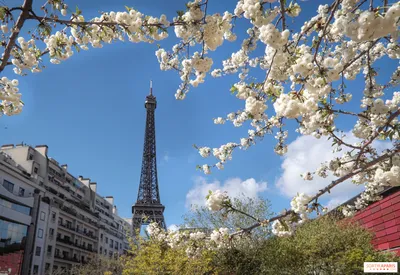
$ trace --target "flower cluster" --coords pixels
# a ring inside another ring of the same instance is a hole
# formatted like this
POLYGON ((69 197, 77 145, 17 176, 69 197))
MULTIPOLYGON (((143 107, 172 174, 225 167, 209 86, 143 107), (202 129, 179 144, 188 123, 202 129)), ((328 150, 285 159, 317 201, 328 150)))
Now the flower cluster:
POLYGON ((293 231, 291 227, 284 222, 286 221, 275 220, 272 224, 272 233, 275 235, 279 237, 283 237, 290 236, 293 234, 293 231))
POLYGON ((228 245, 229 241, 229 229, 227 228, 221 228, 217 230, 215 230, 213 231, 210 236, 210 239, 217 247, 218 248, 226 247, 228 245))
POLYGON ((218 190, 214 191, 210 191, 210 192, 207 197, 206 206, 212 211, 218 211, 222 209, 227 206, 230 202, 230 200, 226 192, 222 192, 221 190, 218 190))
POLYGON ((209 156, 211 151, 212 150, 208 147, 201 147, 203 148, 199 148, 199 152, 202 157, 205 158, 209 156))
POLYGON ((6 77, 2 77, 0 80, 0 98, 1 102, 0 107, 0 116, 4 114, 9 116, 19 114, 22 110, 22 103, 20 99, 21 95, 17 86, 19 83, 17 79, 10 80, 6 77))
POLYGON ((23 70, 28 69, 35 73, 41 71, 39 67, 38 68, 39 62, 39 58, 41 54, 35 43, 34 39, 27 41, 22 37, 18 37, 17 41, 19 45, 19 49, 14 49, 12 52, 13 57, 11 61, 14 66, 15 66, 13 70, 16 74, 23 75, 23 70))
POLYGON ((155 239, 159 241, 162 241, 166 239, 167 235, 165 231, 161 228, 160 227, 158 223, 154 222, 153 222, 149 224, 146 229, 150 237, 155 239))
POLYGON ((291 203, 291 207, 294 212, 297 213, 301 214, 302 213, 306 213, 306 212, 308 208, 308 204, 310 201, 310 197, 307 195, 303 193, 299 193, 301 194, 297 194, 292 200, 291 203))

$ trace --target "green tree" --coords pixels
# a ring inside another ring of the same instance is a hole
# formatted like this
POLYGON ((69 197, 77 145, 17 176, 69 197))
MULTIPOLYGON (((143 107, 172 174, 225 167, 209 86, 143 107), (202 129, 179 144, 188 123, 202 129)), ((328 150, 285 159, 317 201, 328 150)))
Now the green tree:
POLYGON ((362 227, 354 223, 339 221, 337 219, 327 216, 326 216, 307 222, 298 228, 293 236, 282 238, 274 237, 267 240, 262 244, 262 265, 261 270, 261 274, 363 274, 363 263, 366 261, 399 261, 399 257, 395 256, 390 253, 380 252, 375 250, 371 243, 373 235, 368 231, 362 227))
MULTIPOLYGON (((232 207, 238 211, 230 212, 229 213, 220 211, 218 212, 213 212, 206 207, 193 205, 191 210, 183 216, 184 222, 183 226, 191 228, 203 228, 212 229, 224 227, 236 230, 237 229, 247 227, 249 224, 254 223, 254 218, 259 219, 263 219, 271 217, 274 213, 270 210, 271 206, 270 201, 259 198, 254 198, 246 197, 242 195, 242 196, 232 199, 232 207), (240 214, 239 211, 249 215, 240 214)), ((264 238, 270 235, 270 231, 265 228, 257 228, 251 233, 255 236, 259 236, 264 238)))

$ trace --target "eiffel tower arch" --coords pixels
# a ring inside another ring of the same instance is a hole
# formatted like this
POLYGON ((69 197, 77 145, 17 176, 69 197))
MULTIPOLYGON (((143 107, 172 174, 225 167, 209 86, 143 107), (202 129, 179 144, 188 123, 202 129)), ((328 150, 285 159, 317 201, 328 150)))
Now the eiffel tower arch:
POLYGON ((144 144, 141 173, 138 194, 136 203, 132 207, 132 225, 134 235, 138 230, 140 231, 142 225, 148 224, 152 222, 157 222, 162 228, 166 229, 166 225, 163 213, 165 208, 165 206, 161 204, 159 192, 156 159, 156 147, 155 124, 155 111, 157 104, 156 98, 152 93, 152 82, 150 85, 150 93, 146 98, 145 104, 146 112, 146 120, 144 144))

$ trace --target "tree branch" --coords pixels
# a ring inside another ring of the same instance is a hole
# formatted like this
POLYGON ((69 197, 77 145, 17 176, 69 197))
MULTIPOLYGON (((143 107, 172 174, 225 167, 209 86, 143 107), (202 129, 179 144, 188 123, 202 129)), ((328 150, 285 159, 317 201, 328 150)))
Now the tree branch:
POLYGON ((336 1, 333 7, 330 15, 327 21, 323 30, 323 34, 322 35, 318 40, 315 50, 314 59, 313 57, 314 62, 316 62, 318 66, 319 66, 317 62, 316 61, 317 56, 320 45, 323 39, 326 34, 327 29, 331 21, 338 6, 341 1, 342 0, 336 0, 336 1))
POLYGON ((0 72, 2 72, 7 65, 9 59, 11 55, 12 50, 15 45, 16 40, 18 37, 19 33, 23 26, 25 21, 29 16, 29 12, 32 8, 32 4, 33 0, 25 0, 22 6, 22 11, 19 16, 16 23, 12 29, 12 33, 5 48, 0 66, 0 72))
MULTIPOLYGON (((400 152, 400 145, 398 145, 394 150, 379 157, 365 164, 363 168, 359 168, 348 174, 339 178, 339 179, 333 181, 327 186, 323 189, 319 190, 309 201, 308 203, 310 203, 323 195, 339 184, 356 175, 359 173, 364 171, 378 163, 382 161, 391 157, 399 152, 400 152)), ((258 222, 248 227, 235 232, 230 235, 231 238, 236 235, 240 235, 245 233, 249 233, 252 230, 262 225, 263 224, 270 223, 274 221, 288 216, 295 213, 293 210, 288 210, 284 213, 276 216, 270 219, 258 222)))
POLYGON ((286 28, 285 10, 285 6, 284 2, 285 2, 284 0, 280 0, 281 15, 282 21, 282 30, 283 32, 286 28))
MULTIPOLYGON (((84 26, 88 25, 109 26, 114 26, 129 27, 129 25, 119 23, 115 22, 91 22, 93 21, 78 22, 70 20, 64 20, 56 18, 52 18, 39 16, 36 16, 30 13, 27 19, 34 19, 39 21, 40 22, 49 22, 58 23, 66 25, 73 25, 84 26)), ((144 24, 141 26, 146 27, 152 27, 154 26, 159 27, 163 27, 164 26, 160 23, 155 23, 151 24, 144 24)), ((175 21, 170 24, 170 26, 180 25, 184 25, 186 23, 182 21, 175 21)), ((194 23, 203 23, 200 21, 196 22, 194 23)))
POLYGON ((369 48, 363 51, 356 57, 345 65, 344 66, 341 72, 340 73, 344 72, 344 71, 356 61, 370 50, 380 39, 379 38, 377 39, 368 47, 369 48))

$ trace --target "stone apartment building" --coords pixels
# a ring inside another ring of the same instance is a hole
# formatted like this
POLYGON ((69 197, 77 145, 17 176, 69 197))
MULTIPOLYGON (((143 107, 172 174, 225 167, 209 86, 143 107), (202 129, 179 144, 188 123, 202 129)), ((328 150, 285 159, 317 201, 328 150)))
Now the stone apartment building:
POLYGON ((129 223, 119 216, 112 196, 102 197, 97 193, 97 183, 81 176, 76 177, 68 172, 68 166, 59 164, 56 160, 48 157, 48 148, 45 144, 34 147, 23 144, 18 145, 3 145, 0 149, 0 203, 0 216, 0 272, 19 273, 9 270, 17 270, 26 274, 46 274, 61 269, 67 269, 76 264, 84 264, 98 254, 108 257, 117 257, 125 252, 129 248, 127 238, 130 228, 129 223), (14 231, 18 231, 19 237, 15 237, 14 231), (14 256, 16 250, 19 256, 14 256), (12 244, 16 249, 11 249, 12 244))

